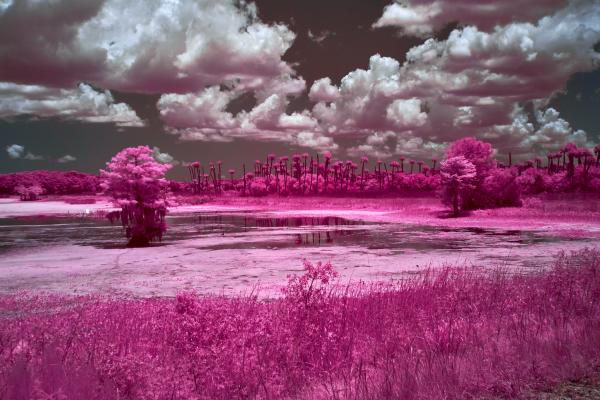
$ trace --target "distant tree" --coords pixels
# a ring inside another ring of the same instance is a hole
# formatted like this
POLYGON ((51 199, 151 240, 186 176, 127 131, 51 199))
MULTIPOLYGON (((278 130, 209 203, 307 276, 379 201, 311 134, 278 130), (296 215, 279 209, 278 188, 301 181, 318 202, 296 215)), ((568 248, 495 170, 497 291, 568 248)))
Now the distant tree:
POLYGON ((473 189, 477 174, 474 164, 461 155, 461 156, 452 157, 442 161, 440 172, 442 183, 442 201, 447 205, 451 205, 454 216, 458 216, 460 212, 460 206, 462 198, 468 192, 473 189))
POLYGON ((490 143, 484 142, 471 137, 466 137, 452 143, 446 151, 446 158, 450 158, 458 156, 462 156, 474 165, 476 170, 476 176, 472 184, 473 189, 462 194, 461 202, 464 209, 473 209, 485 207, 488 202, 481 190, 485 179, 489 176, 491 170, 496 168, 496 163, 493 158, 494 150, 490 143))
POLYGON ((473 164, 476 168, 478 174, 482 176, 487 174, 488 171, 495 166, 495 162, 493 159, 494 150, 491 144, 489 143, 478 140, 472 137, 466 137, 452 143, 446 151, 446 157, 450 158, 458 156, 462 156, 473 164))
POLYGON ((38 200, 40 195, 44 194, 45 190, 38 184, 34 184, 34 185, 26 187, 22 185, 20 185, 15 188, 15 192, 19 194, 21 201, 33 201, 38 200))
POLYGON ((107 195, 112 197, 116 206, 120 207, 119 217, 129 239, 128 246, 133 247, 141 247, 148 246, 151 241, 161 238, 166 229, 165 217, 167 210, 166 196, 168 191, 168 182, 164 177, 165 173, 171 168, 170 164, 157 162, 153 157, 153 151, 147 146, 138 146, 124 149, 112 158, 107 164, 106 170, 101 170, 102 187, 107 195))

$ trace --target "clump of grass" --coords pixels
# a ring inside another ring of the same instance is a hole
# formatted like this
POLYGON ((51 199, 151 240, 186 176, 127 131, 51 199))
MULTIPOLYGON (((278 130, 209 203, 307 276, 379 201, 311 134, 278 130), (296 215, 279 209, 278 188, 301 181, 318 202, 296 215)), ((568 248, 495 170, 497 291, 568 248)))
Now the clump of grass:
POLYGON ((588 250, 559 257, 553 267, 537 273, 526 274, 454 268, 426 272, 395 283, 336 285, 334 268, 329 264, 306 264, 304 275, 291 277, 280 299, 261 300, 252 295, 229 298, 182 293, 175 298, 141 299, 18 294, 0 296, 0 398, 59 398, 80 399, 107 398, 234 399, 238 398, 361 399, 398 398, 424 399, 517 398, 568 380, 583 378, 600 365, 600 251, 588 250))

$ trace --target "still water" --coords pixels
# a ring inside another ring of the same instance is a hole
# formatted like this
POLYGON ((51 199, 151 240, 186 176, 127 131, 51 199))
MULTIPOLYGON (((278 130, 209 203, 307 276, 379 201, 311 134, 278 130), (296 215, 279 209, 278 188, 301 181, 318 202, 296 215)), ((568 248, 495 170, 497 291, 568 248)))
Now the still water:
POLYGON ((548 262, 559 249, 576 249, 590 244, 586 239, 550 236, 542 232, 472 228, 453 228, 367 221, 333 216, 285 216, 262 213, 240 212, 179 214, 168 217, 168 231, 163 242, 146 249, 127 249, 119 226, 110 224, 107 220, 90 218, 34 217, 0 219, 0 290, 37 289, 77 293, 98 292, 121 292, 142 295, 171 295, 181 290, 196 290, 201 292, 224 293, 244 291, 259 285, 268 293, 286 282, 287 275, 301 271, 303 258, 313 261, 331 261, 345 280, 372 280, 391 279, 428 267, 437 267, 447 264, 536 268, 548 262))

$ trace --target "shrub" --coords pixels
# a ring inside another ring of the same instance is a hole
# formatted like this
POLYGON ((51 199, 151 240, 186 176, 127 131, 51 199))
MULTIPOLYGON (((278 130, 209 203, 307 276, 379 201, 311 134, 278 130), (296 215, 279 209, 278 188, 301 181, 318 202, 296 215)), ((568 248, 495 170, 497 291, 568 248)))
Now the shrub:
POLYGON ((74 194, 83 194, 96 193, 99 188, 99 176, 73 171, 50 171, 40 170, 38 171, 30 171, 7 174, 0 174, 0 193, 5 195, 18 194, 15 189, 20 186, 29 187, 37 185, 41 186, 45 194, 51 195, 74 194))
POLYGON ((21 201, 33 201, 38 200, 40 195, 41 195, 46 191, 39 185, 35 185, 26 187, 22 185, 20 185, 15 188, 15 193, 19 194, 21 201))
POLYGON ((478 202, 486 207, 498 207, 521 206, 521 189, 516 180, 518 175, 515 168, 494 168, 488 171, 488 175, 484 180, 481 187, 482 199, 478 202))
POLYGON ((600 353, 600 252, 588 249, 570 256, 561 255, 552 268, 525 274, 454 267, 420 273, 392 283, 333 285, 334 269, 328 264, 306 264, 303 274, 289 280, 283 298, 260 300, 253 295, 239 297, 209 296, 183 293, 174 298, 146 299, 91 296, 38 295, 26 293, 0 294, 0 398, 81 399, 397 399, 453 399, 524 398, 534 389, 545 390, 558 383, 587 376, 597 368, 600 353))

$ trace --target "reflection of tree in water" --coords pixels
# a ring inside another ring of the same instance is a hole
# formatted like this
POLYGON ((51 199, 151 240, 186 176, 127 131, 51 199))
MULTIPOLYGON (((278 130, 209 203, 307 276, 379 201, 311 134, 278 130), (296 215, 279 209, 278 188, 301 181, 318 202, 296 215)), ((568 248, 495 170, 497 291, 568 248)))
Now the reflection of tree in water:
POLYGON ((232 232, 239 230, 246 232, 254 228, 273 228, 330 227, 334 229, 319 230, 302 233, 297 233, 293 235, 293 241, 295 245, 317 245, 333 243, 336 237, 351 235, 355 231, 349 231, 343 228, 350 226, 363 224, 365 222, 349 220, 341 217, 333 216, 306 216, 284 217, 272 217, 240 215, 210 214, 212 215, 201 215, 197 216, 197 223, 204 226, 204 228, 213 231, 218 231, 223 235, 228 232, 232 232))
POLYGON ((295 234, 295 244, 300 245, 314 245, 329 244, 334 242, 334 238, 342 236, 352 235, 354 231, 335 230, 331 231, 321 231, 313 232, 302 234, 295 234))

